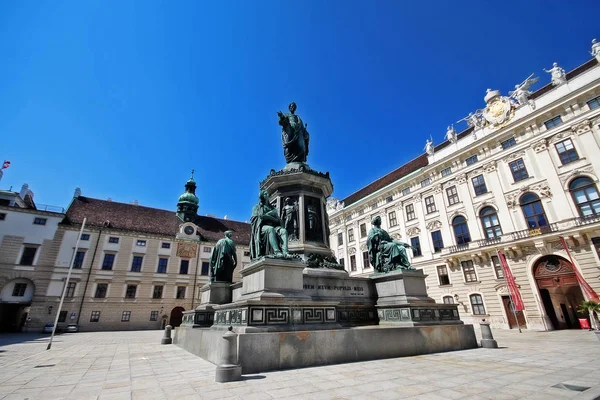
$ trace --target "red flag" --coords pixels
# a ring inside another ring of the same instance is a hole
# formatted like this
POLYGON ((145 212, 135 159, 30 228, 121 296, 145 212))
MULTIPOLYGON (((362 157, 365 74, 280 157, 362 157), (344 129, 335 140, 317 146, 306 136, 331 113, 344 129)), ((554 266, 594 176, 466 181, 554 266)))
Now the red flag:
POLYGON ((10 161, 6 160, 5 160, 1 169, 5 169, 9 167, 11 163, 10 161))
POLYGON ((502 267, 509 292, 514 306, 516 311, 524 311, 524 304, 516 283, 515 279, 512 273, 504 255, 499 251, 497 251, 500 262, 502 267))
POLYGON ((577 280, 583 293, 585 298, 589 301, 594 301, 599 303, 600 299, 597 294, 585 280, 576 266, 571 255, 566 242, 563 237, 559 237, 559 238, 564 249, 568 255, 574 272, 577 280))

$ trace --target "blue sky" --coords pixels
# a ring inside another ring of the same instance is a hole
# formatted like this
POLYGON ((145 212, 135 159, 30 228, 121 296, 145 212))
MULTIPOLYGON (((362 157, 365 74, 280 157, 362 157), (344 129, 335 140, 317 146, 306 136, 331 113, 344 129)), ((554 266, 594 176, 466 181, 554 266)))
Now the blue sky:
POLYGON ((298 104, 297 112, 308 125, 312 140, 308 162, 314 169, 331 172, 336 197, 344 197, 422 153, 425 139, 432 135, 436 144, 442 141, 447 126, 482 106, 486 88, 500 89, 504 94, 532 72, 541 77, 535 89, 550 81, 542 70, 556 61, 568 71, 588 60, 591 38, 600 38, 597 3, 590 1, 505 1, 501 2, 407 1, 239 1, 124 1, 0 2, 0 158, 13 162, 0 183, 0 189, 18 189, 27 181, 40 203, 67 206, 76 187, 81 187, 83 195, 174 210, 192 168, 196 170, 200 213, 246 221, 257 198, 258 184, 271 170, 284 167, 276 111, 286 111, 290 100, 298 104))

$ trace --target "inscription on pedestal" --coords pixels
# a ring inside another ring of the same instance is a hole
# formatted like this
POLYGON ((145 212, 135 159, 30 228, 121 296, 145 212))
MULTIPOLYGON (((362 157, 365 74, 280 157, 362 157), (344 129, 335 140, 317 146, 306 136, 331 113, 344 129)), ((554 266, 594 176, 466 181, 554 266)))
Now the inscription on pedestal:
POLYGON ((316 294, 319 296, 338 296, 340 292, 347 292, 351 296, 365 296, 365 292, 364 287, 356 286, 344 286, 322 285, 308 284, 304 284, 302 289, 309 290, 316 290, 316 294))

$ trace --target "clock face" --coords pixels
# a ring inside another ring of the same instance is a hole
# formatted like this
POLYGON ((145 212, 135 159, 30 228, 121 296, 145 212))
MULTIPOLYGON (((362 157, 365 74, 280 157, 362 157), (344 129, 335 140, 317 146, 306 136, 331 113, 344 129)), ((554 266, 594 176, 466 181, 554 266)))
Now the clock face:
POLYGON ((186 226, 184 229, 184 233, 188 235, 190 235, 194 234, 194 230, 195 231, 193 227, 191 226, 186 226))

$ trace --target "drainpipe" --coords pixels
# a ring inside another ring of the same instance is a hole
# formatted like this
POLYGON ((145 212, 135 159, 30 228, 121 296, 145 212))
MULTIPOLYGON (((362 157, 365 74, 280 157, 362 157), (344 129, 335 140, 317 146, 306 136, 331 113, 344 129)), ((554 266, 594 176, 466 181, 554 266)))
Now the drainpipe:
POLYGON ((198 273, 199 269, 200 259, 201 250, 200 252, 201 244, 201 239, 200 237, 198 241, 197 260, 196 269, 194 278, 193 289, 193 294, 191 306, 191 311, 195 310, 194 309, 194 303, 196 295, 196 289, 198 273))
POLYGON ((94 262, 102 233, 102 226, 99 231, 98 237, 94 250, 91 261, 89 270, 87 276, 86 282, 84 288, 78 314, 77 315, 77 319, 76 324, 79 325, 80 318, 87 289, 90 280, 91 274, 93 268, 94 262))

